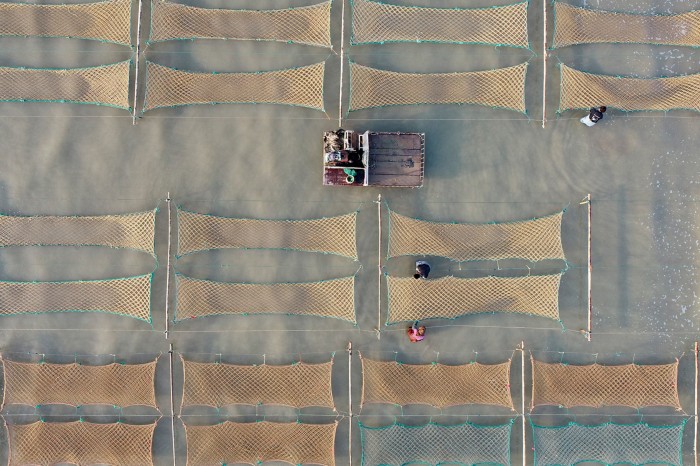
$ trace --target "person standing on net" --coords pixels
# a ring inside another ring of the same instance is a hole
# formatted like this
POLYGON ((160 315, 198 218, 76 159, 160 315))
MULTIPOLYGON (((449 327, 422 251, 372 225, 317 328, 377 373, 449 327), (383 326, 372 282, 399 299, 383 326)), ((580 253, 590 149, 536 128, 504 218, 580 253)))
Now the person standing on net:
POLYGON ((416 261, 416 268, 414 276, 415 279, 427 279, 431 269, 430 265, 425 261, 416 261))
POLYGON ((407 328, 407 334, 411 343, 421 342, 425 337, 426 327, 422 325, 418 326, 418 320, 412 326, 407 328))
POLYGON ((588 115, 580 119, 581 123, 585 124, 587 126, 591 127, 595 125, 598 121, 602 120, 607 109, 605 106, 601 106, 597 108, 591 108, 588 115))

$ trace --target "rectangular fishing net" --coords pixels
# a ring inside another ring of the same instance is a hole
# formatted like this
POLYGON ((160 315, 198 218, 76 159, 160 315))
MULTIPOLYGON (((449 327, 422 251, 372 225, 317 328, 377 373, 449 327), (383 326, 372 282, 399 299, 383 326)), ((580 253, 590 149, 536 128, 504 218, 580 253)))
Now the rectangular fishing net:
POLYGON ((407 364, 394 361, 377 361, 362 357, 363 382, 362 405, 369 403, 390 403, 403 406, 411 404, 425 404, 441 408, 452 406, 473 404, 492 405, 513 409, 510 391, 510 360, 499 364, 485 364, 475 363, 463 365, 426 364, 422 365, 407 364))
POLYGON ((675 109, 684 109, 700 111, 700 74, 661 78, 634 78, 602 75, 583 72, 561 64, 561 92, 559 112, 571 109, 586 109, 603 105, 627 111, 653 110, 660 111, 667 111, 675 109))
POLYGON ((129 73, 131 61, 87 68, 53 69, 0 67, 0 101, 25 102, 51 102, 92 104, 101 105, 130 110, 129 99, 129 73))
POLYGON ((324 111, 323 89, 325 62, 284 70, 237 73, 204 72, 184 71, 159 65, 149 61, 147 65, 146 93, 143 112, 158 108, 200 104, 246 103, 267 104, 279 104, 304 107, 324 111))
POLYGON ((466 315, 490 312, 505 312, 545 317, 559 321, 558 295, 561 277, 560 273, 552 275, 534 275, 523 277, 508 277, 458 278, 451 276, 427 280, 417 280, 412 277, 399 277, 387 276, 389 303, 389 313, 387 324, 436 318, 444 318, 451 319, 466 315))
POLYGON ((15 246, 104 246, 114 248, 131 248, 155 255, 154 242, 156 209, 152 211, 119 215, 87 216, 12 216, 0 214, 0 247, 15 246))
POLYGON ((139 276, 104 280, 52 282, 14 282, 4 281, 0 282, 0 316, 26 314, 69 312, 100 312, 121 315, 151 322, 150 297, 152 274, 139 276))
POLYGON ((187 440, 187 465, 192 466, 217 466, 238 463, 242 463, 254 465, 270 461, 282 461, 293 465, 310 464, 334 466, 334 444, 337 424, 277 423, 270 422, 236 423, 227 421, 221 424, 209 426, 186 426, 187 440))
POLYGON ((108 0, 99 2, 74 4, 37 4, 0 2, 0 35, 15 36, 30 36, 61 37, 90 39, 130 46, 131 42, 131 0, 108 0))
POLYGON ((510 5, 481 8, 439 8, 397 5, 369 0, 354 0, 351 43, 355 45, 370 43, 399 42, 427 42, 469 44, 484 44, 528 48, 527 19, 527 1, 510 5))
POLYGON ((555 1, 555 30, 553 48, 590 43, 638 43, 700 47, 700 9, 680 14, 666 15, 645 15, 615 12, 576 7, 559 1, 555 1))
POLYGON ((75 406, 98 404, 122 407, 129 406, 148 406, 156 409, 154 382, 157 360, 144 364, 113 364, 98 366, 91 366, 80 364, 22 363, 3 359, 5 391, 4 405, 19 404, 33 406, 49 404, 63 404, 75 406))
POLYGON ((122 423, 98 424, 80 421, 60 423, 38 422, 30 424, 8 424, 9 440, 9 466, 32 465, 51 465, 68 463, 78 465, 108 464, 115 466, 145 466, 153 464, 151 451, 156 423, 143 425, 131 425, 122 423))
POLYGON ((351 92, 349 110, 354 111, 367 108, 398 105, 441 104, 474 104, 498 108, 505 108, 525 113, 525 82, 527 62, 511 67, 492 70, 469 72, 439 73, 404 73, 377 69, 351 63, 350 68, 351 92))
POLYGON ((626 406, 636 408, 651 406, 669 406, 681 411, 678 390, 678 361, 671 364, 649 365, 630 364, 613 366, 594 364, 581 366, 557 363, 545 363, 532 358, 533 384, 532 407, 539 405, 556 405, 565 407, 584 406, 596 407, 609 406, 626 406))
POLYGON ((327 47, 331 47, 330 26, 331 1, 303 7, 293 7, 275 10, 252 10, 203 8, 165 1, 155 0, 152 4, 152 13, 150 42, 154 42, 178 39, 225 39, 248 40, 277 41, 327 47))
POLYGON ((436 465, 453 463, 463 465, 477 465, 481 464, 510 466, 510 444, 512 421, 503 425, 477 425, 470 423, 455 425, 442 425, 431 423, 421 426, 409 426, 398 424, 382 427, 369 427, 360 423, 362 446, 362 466, 403 465, 411 463, 421 463, 429 465, 436 465))
POLYGON ((354 276, 323 281, 303 283, 227 283, 196 279, 177 274, 177 304, 174 321, 217 315, 274 314, 304 316, 331 317, 356 323, 354 301, 354 276))
POLYGON ((440 223, 411 218, 390 211, 390 229, 388 257, 411 255, 428 255, 439 256, 461 261, 512 259, 525 259, 533 262, 548 259, 558 259, 565 260, 561 237, 561 224, 563 212, 532 220, 513 222, 481 224, 451 223, 440 223))
POLYGON ((261 249, 288 249, 339 255, 357 259, 356 236, 357 212, 339 216, 304 220, 275 220, 220 217, 196 213, 178 209, 178 256, 204 250, 226 248, 261 249))
POLYGON ((327 363, 317 364, 298 363, 290 365, 270 365, 266 364, 250 366, 215 363, 200 363, 183 360, 184 372, 184 388, 182 406, 208 406, 219 407, 236 404, 256 405, 261 404, 283 405, 298 408, 317 406, 335 409, 332 395, 331 378, 333 360, 327 363))
POLYGON ((534 438, 535 466, 575 465, 582 462, 610 465, 621 464, 641 465, 648 464, 661 464, 682 466, 682 435, 685 424, 685 420, 679 425, 651 426, 645 423, 629 424, 619 424, 609 423, 598 425, 584 425, 572 422, 563 427, 548 427, 532 424, 534 438))

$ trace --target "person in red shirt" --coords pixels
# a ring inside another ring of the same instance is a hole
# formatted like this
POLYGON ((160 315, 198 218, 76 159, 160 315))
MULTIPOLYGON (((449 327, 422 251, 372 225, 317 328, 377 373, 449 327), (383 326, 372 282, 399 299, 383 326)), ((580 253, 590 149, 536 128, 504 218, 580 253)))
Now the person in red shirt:
POLYGON ((407 334, 411 343, 421 342, 425 337, 426 327, 422 325, 418 327, 418 322, 415 322, 412 326, 407 328, 407 334))

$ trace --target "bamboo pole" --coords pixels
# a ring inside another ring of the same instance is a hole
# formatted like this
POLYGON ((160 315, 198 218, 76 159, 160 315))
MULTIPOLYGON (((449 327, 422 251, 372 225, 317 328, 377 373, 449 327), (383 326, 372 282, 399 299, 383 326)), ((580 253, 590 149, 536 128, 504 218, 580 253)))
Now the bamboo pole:
POLYGON ((544 25, 543 30, 543 76, 542 99, 542 127, 544 130, 546 123, 546 95, 547 73, 547 0, 543 0, 543 21, 544 25))
POLYGON ((349 420, 348 443, 349 466, 352 466, 352 435, 353 421, 352 398, 352 375, 351 371, 352 367, 352 344, 351 340, 348 344, 348 389, 349 399, 348 404, 349 420))
POLYGON ((694 445, 693 449, 694 461, 694 465, 698 466, 697 448, 698 440, 698 367, 699 369, 698 360, 698 344, 697 340, 694 344, 694 353, 695 371, 694 394, 694 445))
POLYGON ((135 79, 134 83, 133 106, 132 125, 136 124, 137 105, 138 89, 139 66, 140 56, 140 47, 141 25, 142 9, 143 1, 139 0, 138 6, 137 27, 136 49, 135 64, 135 79))
POLYGON ((587 247, 588 255, 588 306, 587 329, 587 341, 591 342, 592 320, 592 249, 591 245, 592 233, 591 227, 592 215, 591 195, 590 192, 587 196, 588 218, 588 249, 587 247))
POLYGON ((171 262, 172 240, 172 227, 171 204, 170 194, 168 191, 166 201, 168 213, 168 240, 167 253, 166 276, 165 309, 165 332, 166 341, 169 337, 169 307, 170 295, 169 297, 170 289, 170 274, 171 262))
POLYGON ((171 428, 172 446, 173 462, 173 466, 176 466, 176 452, 175 429, 174 400, 174 389, 173 366, 173 345, 174 344, 170 343, 169 348, 169 360, 170 382, 170 396, 171 428))
POLYGON ((339 104, 338 123, 338 127, 341 128, 342 126, 342 111, 343 89, 344 60, 345 24, 345 0, 341 0, 341 35, 340 58, 340 81, 339 104))
POLYGON ((378 244, 378 315, 377 338, 380 339, 381 335, 381 308, 382 296, 381 292, 382 288, 382 256, 381 258, 382 250, 382 226, 381 203, 381 194, 379 194, 377 202, 378 210, 378 221, 379 225, 378 244))
POLYGON ((522 430, 522 466, 526 466, 526 432, 525 409, 525 364, 524 345, 524 341, 521 341, 520 349, 521 355, 521 408, 522 430))

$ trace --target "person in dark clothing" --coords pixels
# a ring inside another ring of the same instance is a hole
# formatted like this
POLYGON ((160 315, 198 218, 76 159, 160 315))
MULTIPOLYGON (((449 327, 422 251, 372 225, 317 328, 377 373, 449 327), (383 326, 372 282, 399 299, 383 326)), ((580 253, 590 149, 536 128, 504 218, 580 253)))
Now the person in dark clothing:
POLYGON ((598 121, 602 120, 607 109, 605 106, 601 106, 597 108, 591 108, 588 115, 580 119, 582 123, 590 127, 595 125, 598 121))
POLYGON ((416 261, 416 273, 414 274, 414 278, 417 279, 427 279, 431 269, 430 265, 425 261, 416 261))

